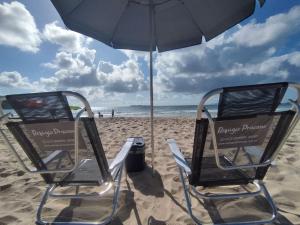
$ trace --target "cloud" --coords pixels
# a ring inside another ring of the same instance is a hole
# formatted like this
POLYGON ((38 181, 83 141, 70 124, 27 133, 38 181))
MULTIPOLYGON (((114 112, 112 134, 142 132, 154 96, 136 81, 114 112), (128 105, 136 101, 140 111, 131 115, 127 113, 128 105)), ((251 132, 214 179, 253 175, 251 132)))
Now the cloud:
POLYGON ((46 63, 42 64, 43 66, 54 69, 65 70, 70 70, 74 71, 78 70, 82 71, 85 67, 89 67, 93 65, 95 58, 96 50, 93 49, 83 48, 82 47, 81 52, 77 53, 64 52, 64 51, 56 53, 55 59, 51 62, 46 63))
POLYGON ((36 26, 34 18, 22 3, 16 1, 12 1, 14 2, 0 4, 0 44, 18 48, 22 51, 35 53, 39 51, 39 47, 42 41, 40 37, 40 33, 36 26))
POLYGON ((102 75, 104 86, 104 90, 108 92, 130 93, 134 92, 143 91, 148 89, 148 87, 145 80, 144 79, 144 75, 140 69, 138 64, 136 61, 132 60, 128 60, 119 65, 111 65, 111 69, 110 73, 101 73, 102 75))
POLYGON ((128 93, 137 92, 143 90, 147 90, 147 85, 145 84, 144 75, 140 69, 137 62, 133 60, 127 60, 119 65, 115 65, 108 62, 101 61, 97 64, 95 61, 95 55, 96 51, 94 49, 82 48, 80 52, 75 53, 65 52, 58 52, 54 60, 50 62, 42 65, 55 70, 54 74, 47 78, 40 78, 40 85, 61 89, 66 88, 88 88, 97 87, 108 93, 128 93))
POLYGON ((74 88, 95 86, 100 85, 100 81, 96 66, 94 63, 96 51, 93 49, 82 48, 80 53, 58 52, 55 57, 53 61, 49 63, 45 63, 44 66, 51 68, 56 70, 53 75, 48 78, 41 79, 41 83, 46 85, 51 84, 55 88, 68 88, 66 87, 74 88))
POLYGON ((206 92, 212 89, 228 86, 251 84, 266 82, 290 81, 292 82, 299 81, 300 79, 297 75, 300 71, 300 64, 298 60, 300 56, 300 52, 295 52, 283 55, 271 57, 257 64, 237 64, 233 65, 229 68, 222 70, 209 73, 210 72, 196 72, 189 75, 185 73, 177 73, 172 75, 160 74, 156 81, 164 91, 169 92, 176 92, 191 93, 193 94, 206 92))
MULTIPOLYGON (((137 61, 140 59, 141 59, 148 62, 149 60, 149 52, 133 50, 120 49, 121 52, 123 53, 130 59, 137 61)), ((153 52, 153 54, 156 54, 156 52, 153 52)))
POLYGON ((45 25, 43 32, 43 35, 44 39, 45 39, 53 44, 59 45, 61 51, 74 52, 78 52, 82 50, 83 46, 87 45, 93 40, 90 38, 88 38, 78 33, 66 29, 59 26, 57 21, 53 22, 45 25))
POLYGON ((270 17, 263 23, 257 23, 253 22, 249 23, 242 27, 238 32, 234 33, 231 40, 239 45, 250 47, 266 45, 285 38, 285 37, 298 32, 299 34, 300 24, 300 6, 295 6, 287 13, 283 13, 275 15, 270 17))
POLYGON ((109 62, 95 60, 96 50, 89 47, 91 39, 77 33, 65 29, 59 26, 57 21, 46 25, 45 26, 43 33, 44 38, 50 42, 59 45, 60 47, 54 58, 51 62, 43 63, 43 66, 54 70, 54 74, 43 77, 38 81, 39 88, 50 88, 54 90, 59 89, 72 89, 88 95, 91 97, 96 93, 101 96, 109 95, 109 97, 126 93, 135 93, 148 88, 144 79, 144 75, 140 69, 136 60, 130 58, 119 65, 115 65, 109 62))
POLYGON ((5 71, 0 73, 0 87, 11 88, 9 87, 18 88, 27 88, 31 89, 32 87, 27 77, 22 76, 19 72, 15 71, 12 71, 10 72, 5 71))
POLYGON ((251 84, 266 82, 292 81, 295 82, 300 81, 300 77, 296 77, 300 72, 300 52, 292 49, 297 49, 297 40, 293 43, 287 42, 295 35, 300 35, 300 6, 296 6, 286 13, 278 14, 269 18, 263 23, 256 23, 252 21, 251 23, 228 31, 207 43, 197 46, 168 52, 159 54, 155 62, 155 67, 157 70, 157 75, 155 79, 156 88, 157 92, 167 92, 189 94, 193 94, 202 93, 218 87, 251 84), (287 53, 282 54, 284 48, 287 53))

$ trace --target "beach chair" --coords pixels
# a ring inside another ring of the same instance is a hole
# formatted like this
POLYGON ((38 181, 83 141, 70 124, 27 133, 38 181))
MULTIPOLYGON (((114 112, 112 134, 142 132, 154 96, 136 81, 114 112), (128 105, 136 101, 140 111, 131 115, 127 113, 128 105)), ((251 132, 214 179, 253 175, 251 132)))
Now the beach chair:
POLYGON ((39 173, 48 185, 37 211, 36 220, 36 224, 105 224, 111 221, 116 211, 117 207, 124 161, 133 143, 133 139, 129 137, 114 159, 109 161, 106 158, 101 142, 90 106, 86 99, 78 93, 67 91, 60 92, 51 92, 10 95, 6 96, 7 101, 19 116, 19 121, 9 117, 9 113, 1 117, 2 126, 5 124, 8 129, 1 129, 2 136, 7 146, 15 155, 22 166, 28 173, 39 173), (78 199, 82 200, 89 199, 100 199, 109 191, 113 193, 111 208, 111 214, 100 221, 67 221, 45 221, 42 217, 42 212, 48 198, 65 199, 78 199), (85 106, 77 112, 74 118, 66 97, 77 99, 85 106), (87 188, 98 188, 102 191, 83 192, 87 188), (76 190, 70 193, 65 191, 60 190, 65 187, 76 190), (25 154, 20 154, 20 151, 16 146, 17 142, 25 154), (25 155, 31 163, 27 165, 25 155), (88 116, 81 116, 85 112, 88 116))
POLYGON ((212 218, 212 223, 219 224, 262 224, 274 221, 277 215, 277 209, 263 181, 268 169, 291 132, 299 120, 300 85, 288 83, 274 83, 246 86, 230 87, 213 90, 205 95, 198 106, 192 158, 186 159, 174 139, 168 139, 167 142, 178 166, 188 212, 193 220, 198 224, 202 224, 204 220, 193 214, 191 198, 190 194, 194 196, 205 203, 216 201, 228 201, 263 196, 271 212, 270 218, 256 218, 251 221, 216 221, 212 218), (297 90, 297 100, 289 100, 285 108, 279 107, 287 88, 297 90), (209 109, 213 106, 205 104, 213 97, 219 97, 217 112, 214 117, 209 109), (220 189, 224 190, 224 188, 252 186, 252 190, 245 189, 239 192, 220 192, 220 189))

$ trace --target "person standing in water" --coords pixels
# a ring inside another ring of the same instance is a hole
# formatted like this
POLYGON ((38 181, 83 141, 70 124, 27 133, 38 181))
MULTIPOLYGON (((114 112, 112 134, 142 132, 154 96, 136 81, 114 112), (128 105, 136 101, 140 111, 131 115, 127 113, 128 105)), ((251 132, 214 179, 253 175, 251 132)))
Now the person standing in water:
POLYGON ((114 109, 112 109, 112 119, 114 116, 114 109))

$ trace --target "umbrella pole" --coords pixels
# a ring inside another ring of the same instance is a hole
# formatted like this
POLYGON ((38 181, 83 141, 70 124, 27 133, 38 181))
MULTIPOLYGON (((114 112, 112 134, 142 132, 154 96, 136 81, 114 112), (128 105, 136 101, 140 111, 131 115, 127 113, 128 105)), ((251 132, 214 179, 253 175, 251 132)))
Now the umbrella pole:
POLYGON ((150 114, 151 120, 150 118, 151 128, 151 140, 152 160, 151 162, 152 166, 152 170, 153 176, 155 171, 154 168, 154 134, 154 117, 153 100, 153 69, 152 52, 152 48, 150 51, 150 114))
POLYGON ((153 23, 153 2, 154 1, 150 0, 149 13, 149 17, 150 27, 149 25, 150 31, 150 61, 149 69, 150 75, 150 118, 151 128, 150 126, 151 132, 151 151, 152 160, 151 158, 152 172, 153 177, 155 172, 154 165, 154 159, 155 155, 154 150, 154 118, 153 99, 153 38, 154 40, 153 28, 154 24, 153 23))

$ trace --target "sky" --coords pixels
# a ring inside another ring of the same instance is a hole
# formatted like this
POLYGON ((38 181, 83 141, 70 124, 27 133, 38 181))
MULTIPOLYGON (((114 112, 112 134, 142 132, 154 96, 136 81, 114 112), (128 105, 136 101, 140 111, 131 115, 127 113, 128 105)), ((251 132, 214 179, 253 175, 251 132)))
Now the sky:
MULTIPOLYGON (((66 29, 61 19, 50 1, 42 0, 4 1, 0 0, 0 95, 34 92, 61 90, 70 90, 78 92, 85 96, 93 106, 108 107, 149 104, 148 53, 114 49, 88 37, 66 29)), ((300 82, 300 2, 296 0, 268 0, 262 9, 257 6, 254 15, 210 41, 197 46, 160 53, 154 53, 154 101, 156 105, 187 105, 198 104, 203 94, 212 89, 228 86, 287 81, 292 82, 300 82)))

